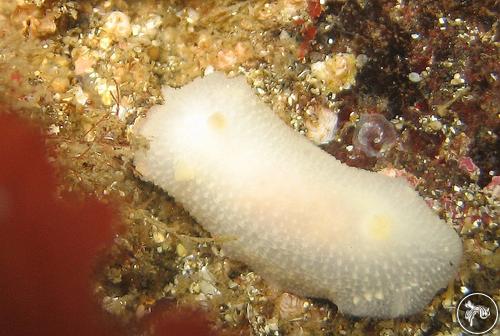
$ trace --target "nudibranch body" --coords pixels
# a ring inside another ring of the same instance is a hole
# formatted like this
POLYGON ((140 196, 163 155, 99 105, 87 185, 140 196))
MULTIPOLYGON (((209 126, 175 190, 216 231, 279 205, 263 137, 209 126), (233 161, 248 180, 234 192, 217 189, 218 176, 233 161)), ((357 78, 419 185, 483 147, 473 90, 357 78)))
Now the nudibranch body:
POLYGON ((203 78, 197 79, 180 89, 164 88, 165 105, 153 107, 144 119, 135 125, 135 132, 149 140, 149 146, 137 151, 135 158, 136 168, 143 177, 164 189, 188 210, 200 224, 214 236, 234 237, 223 244, 226 254, 245 263, 271 282, 299 295, 331 299, 344 313, 360 316, 394 317, 412 314, 422 309, 441 288, 445 287, 455 274, 462 255, 462 244, 456 232, 439 218, 404 180, 346 166, 288 127, 254 93, 243 77, 229 79, 221 73, 215 73, 203 78))

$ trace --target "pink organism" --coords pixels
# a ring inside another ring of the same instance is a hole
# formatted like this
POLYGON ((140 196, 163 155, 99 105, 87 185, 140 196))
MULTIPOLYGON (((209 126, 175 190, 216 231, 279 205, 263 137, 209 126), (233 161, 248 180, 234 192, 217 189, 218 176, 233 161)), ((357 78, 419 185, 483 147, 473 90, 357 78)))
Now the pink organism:
POLYGON ((362 114, 357 124, 353 137, 353 143, 356 149, 362 152, 369 157, 382 157, 396 142, 397 135, 393 125, 381 114, 362 114))

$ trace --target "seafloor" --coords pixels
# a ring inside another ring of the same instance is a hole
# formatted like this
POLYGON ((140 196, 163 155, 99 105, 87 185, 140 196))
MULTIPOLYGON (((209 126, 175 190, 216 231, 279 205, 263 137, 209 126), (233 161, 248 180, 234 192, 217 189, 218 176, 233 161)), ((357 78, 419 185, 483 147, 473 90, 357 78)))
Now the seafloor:
POLYGON ((125 322, 142 318, 160 301, 170 300, 180 305, 192 305, 208 311, 212 325, 240 335, 455 335, 462 332, 453 313, 458 300, 471 291, 485 292, 500 300, 498 213, 500 189, 499 164, 499 107, 500 103, 499 6, 498 1, 440 0, 417 1, 357 0, 321 1, 304 0, 248 1, 217 0, 155 1, 128 1, 0 0, 0 108, 34 120, 47 131, 52 162, 60 172, 59 193, 78 192, 115 204, 126 229, 106 253, 105 263, 96 268, 96 292, 103 309, 125 322), (135 119, 163 100, 160 93, 161 85, 180 86, 199 76, 216 70, 245 75, 256 91, 283 120, 337 158, 353 166, 407 177, 439 215, 461 235, 465 252, 459 275, 419 315, 393 320, 360 319, 342 315, 331 302, 296 297, 273 288, 244 265, 224 257, 219 246, 169 195, 138 179, 130 157, 140 141, 128 132, 135 119))

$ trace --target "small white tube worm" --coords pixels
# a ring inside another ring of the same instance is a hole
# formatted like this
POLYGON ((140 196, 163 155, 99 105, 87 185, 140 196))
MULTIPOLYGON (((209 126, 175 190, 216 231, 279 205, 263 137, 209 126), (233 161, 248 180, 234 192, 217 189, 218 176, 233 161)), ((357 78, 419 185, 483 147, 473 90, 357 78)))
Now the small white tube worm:
POLYGON ((236 238, 222 244, 226 254, 247 264, 269 281, 284 289, 304 296, 326 298, 334 302, 342 312, 353 315, 389 318, 416 313, 425 307, 440 288, 444 287, 455 274, 462 255, 462 245, 457 233, 439 218, 404 180, 350 167, 343 164, 288 127, 254 93, 243 77, 230 79, 219 72, 197 79, 180 89, 164 88, 165 105, 153 107, 135 127, 135 132, 149 140, 149 147, 137 151, 135 158, 136 168, 145 179, 161 187, 182 204, 199 223, 214 236, 227 236, 236 238))

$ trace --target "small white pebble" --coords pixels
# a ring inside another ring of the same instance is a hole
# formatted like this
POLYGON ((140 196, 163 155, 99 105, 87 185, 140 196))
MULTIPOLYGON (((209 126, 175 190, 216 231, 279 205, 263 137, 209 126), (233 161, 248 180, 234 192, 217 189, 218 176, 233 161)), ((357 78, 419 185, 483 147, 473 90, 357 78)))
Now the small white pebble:
POLYGON ((51 124, 49 127, 48 133, 52 135, 56 135, 59 134, 60 130, 60 127, 55 125, 56 124, 51 124))
POLYGON ((332 141, 335 136, 337 130, 338 114, 330 109, 323 106, 321 106, 316 109, 317 119, 317 123, 315 124, 307 122, 306 123, 308 130, 307 136, 316 144, 326 144, 332 141))
POLYGON ((186 249, 182 244, 178 244, 176 248, 176 252, 178 256, 183 257, 187 255, 187 251, 186 249))
POLYGON ((131 29, 133 37, 134 36, 138 36, 140 34, 141 30, 141 26, 137 24, 133 24, 131 29))
POLYGON ((157 15, 153 16, 147 20, 142 31, 145 34, 151 37, 155 35, 162 24, 162 20, 161 16, 157 15))
POLYGON ((285 30, 282 30, 280 33, 279 37, 281 41, 288 40, 290 37, 289 33, 285 30))
POLYGON ((156 243, 161 243, 165 241, 165 239, 164 235, 160 232, 154 232, 153 235, 153 241, 156 243))
POLYGON ((415 82, 416 83, 420 82, 422 78, 421 78, 420 74, 416 73, 417 72, 413 72, 409 73, 408 77, 411 82, 415 82))
POLYGON ((208 65, 205 69, 204 72, 204 76, 206 76, 214 72, 215 69, 214 68, 212 65, 208 65))
POLYGON ((115 37, 120 38, 124 38, 128 37, 131 33, 132 29, 131 28, 130 20, 129 16, 122 12, 118 11, 114 11, 107 16, 103 29, 107 32, 115 37))
POLYGON ((79 85, 75 90, 75 94, 74 99, 75 97, 75 102, 80 105, 85 105, 88 99, 88 96, 79 85))
POLYGON ((191 24, 195 23, 199 18, 199 12, 192 8, 188 8, 187 10, 188 18, 187 16, 187 21, 191 24))
POLYGON ((368 61, 368 56, 364 54, 361 54, 356 57, 356 66, 359 68, 363 67, 368 61))
POLYGON ((206 295, 216 295, 220 293, 218 289, 211 283, 207 281, 203 280, 201 280, 199 284, 201 292, 206 295))
POLYGON ((100 48, 104 50, 108 50, 112 43, 112 40, 108 37, 104 37, 100 39, 99 44, 100 48))
POLYGON ((113 109, 120 120, 125 120, 126 117, 128 113, 129 109, 126 108, 126 107, 119 105, 121 106, 119 106, 115 104, 112 108, 113 109))
POLYGON ((461 78, 461 75, 459 73, 455 73, 453 79, 449 82, 453 85, 460 85, 464 83, 465 82, 463 78, 461 78))

